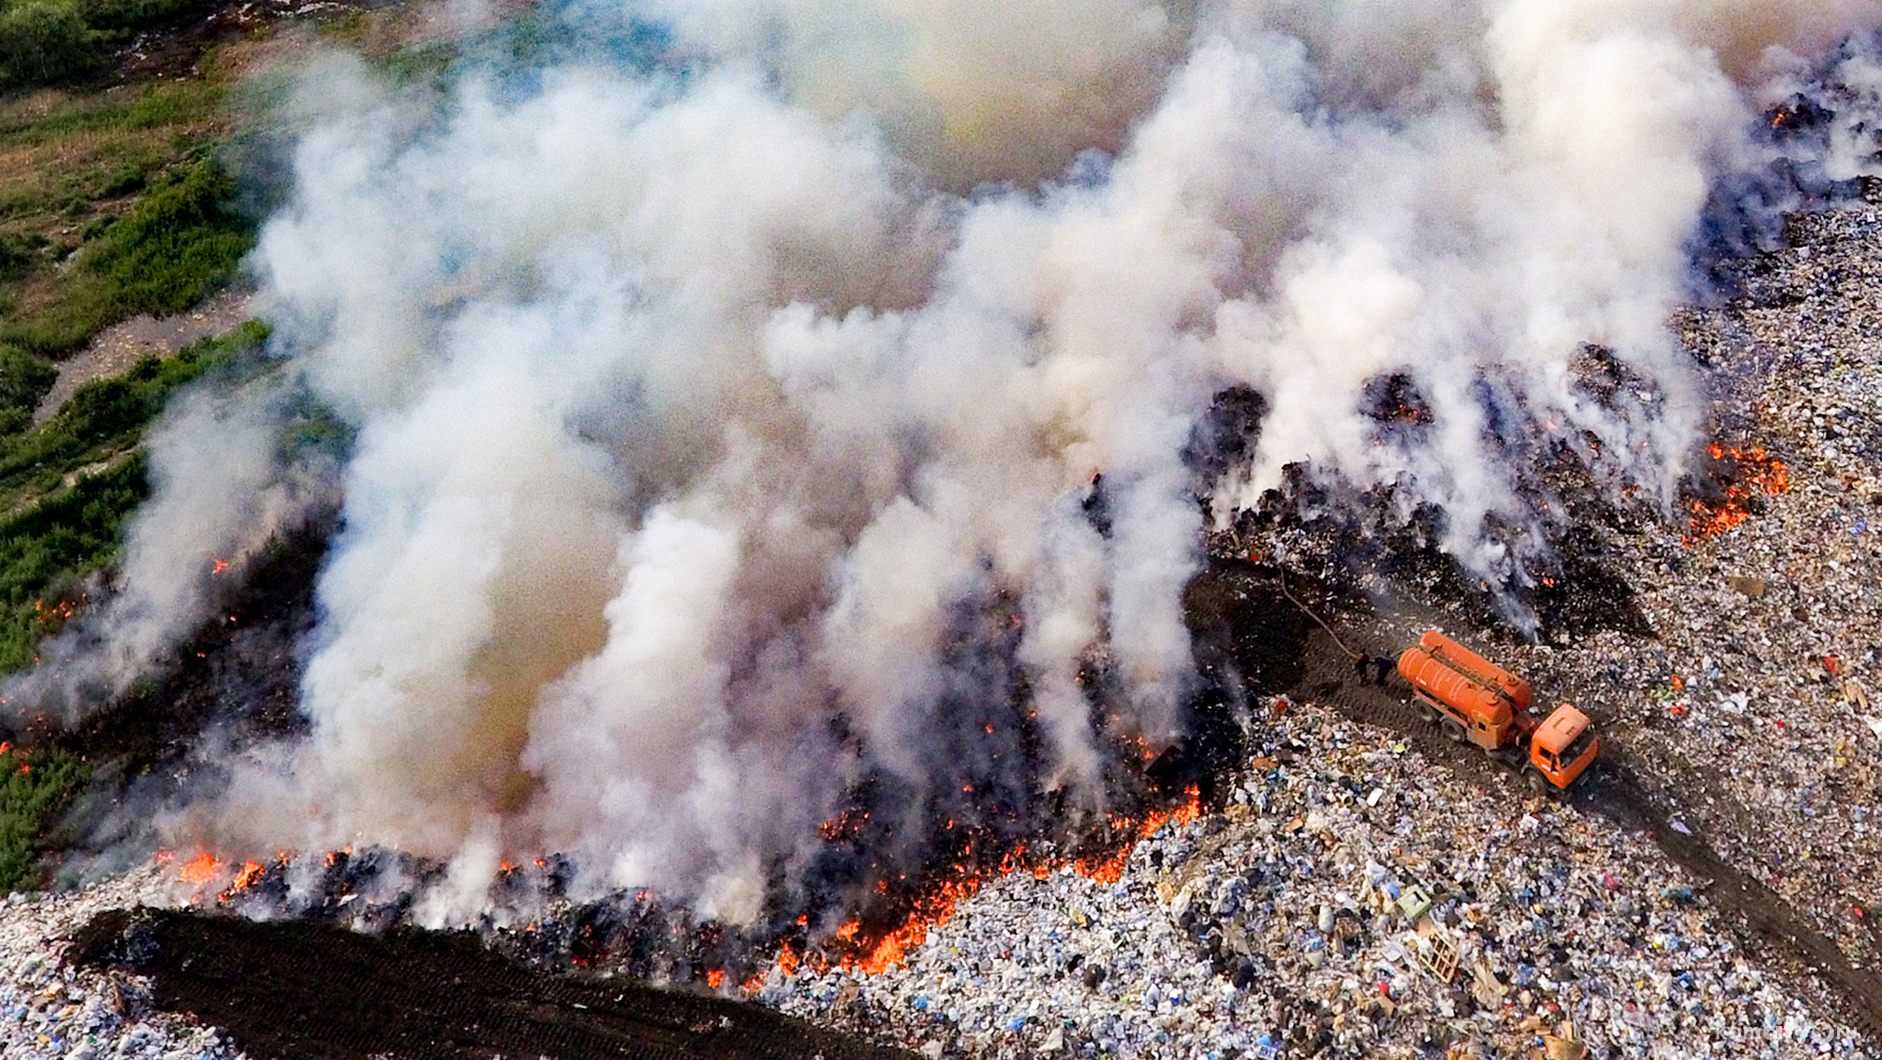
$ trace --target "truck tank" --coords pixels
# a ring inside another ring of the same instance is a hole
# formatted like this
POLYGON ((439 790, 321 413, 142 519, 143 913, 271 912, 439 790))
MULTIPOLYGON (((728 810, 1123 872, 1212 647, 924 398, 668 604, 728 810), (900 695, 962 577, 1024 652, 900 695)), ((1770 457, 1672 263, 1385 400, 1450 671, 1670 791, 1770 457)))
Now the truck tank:
POLYGON ((1512 702, 1499 685, 1462 670, 1431 651, 1422 644, 1404 650, 1398 662, 1398 670, 1413 688, 1434 699, 1441 701, 1470 719, 1486 723, 1497 736, 1492 742, 1498 742, 1513 720, 1512 702))
POLYGON ((1499 688, 1508 698, 1514 711, 1527 711, 1531 703, 1532 692, 1528 683, 1492 663, 1436 630, 1429 630, 1421 637, 1419 646, 1439 661, 1484 683, 1499 688))

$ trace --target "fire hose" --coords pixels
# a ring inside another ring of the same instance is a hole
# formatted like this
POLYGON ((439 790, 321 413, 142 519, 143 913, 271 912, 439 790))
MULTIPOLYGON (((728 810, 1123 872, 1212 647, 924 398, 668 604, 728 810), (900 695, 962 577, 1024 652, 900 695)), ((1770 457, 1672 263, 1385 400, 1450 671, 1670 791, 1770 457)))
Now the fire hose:
POLYGON ((1357 652, 1347 647, 1333 629, 1313 610, 1292 594, 1286 585, 1284 568, 1276 568, 1279 572, 1279 585, 1283 594, 1298 608, 1329 634, 1336 646, 1350 658, 1359 659, 1364 657, 1363 653, 1357 652))

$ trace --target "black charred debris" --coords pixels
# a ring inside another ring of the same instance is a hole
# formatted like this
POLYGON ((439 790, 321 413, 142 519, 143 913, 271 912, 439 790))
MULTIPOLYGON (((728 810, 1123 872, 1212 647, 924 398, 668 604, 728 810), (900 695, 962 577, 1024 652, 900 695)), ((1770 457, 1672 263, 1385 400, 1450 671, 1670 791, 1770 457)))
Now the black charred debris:
POLYGON ((144 908, 103 913, 77 932, 67 959, 81 966, 121 969, 151 978, 155 1005, 225 1028, 240 1047, 257 1059, 358 1060, 389 1056, 402 1060, 485 1060, 493 1056, 552 1056, 559 1060, 630 1057, 648 1060, 797 1060, 892 1060, 912 1054, 851 1039, 753 1005, 609 980, 543 973, 484 948, 472 935, 399 928, 375 937, 305 920, 259 923, 238 917, 144 908))

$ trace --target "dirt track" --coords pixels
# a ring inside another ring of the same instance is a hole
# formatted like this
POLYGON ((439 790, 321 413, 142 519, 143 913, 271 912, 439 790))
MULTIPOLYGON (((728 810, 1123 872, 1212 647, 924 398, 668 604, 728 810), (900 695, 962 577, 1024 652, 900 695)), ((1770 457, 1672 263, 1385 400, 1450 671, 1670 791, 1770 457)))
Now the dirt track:
MULTIPOLYGON (((1599 814, 1653 842, 1674 862, 1705 884, 1704 897, 1740 927, 1741 941, 1754 950, 1774 951, 1818 978, 1842 1009, 1842 1015, 1876 1041, 1882 1041, 1882 977, 1851 962, 1841 949, 1760 880, 1730 864, 1696 835, 1685 835, 1669 826, 1669 813, 1654 800, 1623 753, 1609 747, 1595 769, 1575 785, 1569 801, 1580 811, 1599 814)), ((1352 615, 1352 622, 1333 621, 1348 648, 1312 621, 1318 598, 1294 585, 1295 606, 1309 619, 1296 679, 1286 694, 1336 710, 1354 721, 1395 731, 1427 758, 1509 798, 1524 795, 1518 774, 1472 745, 1453 743, 1421 718, 1396 675, 1383 687, 1356 681, 1348 652, 1386 650, 1366 627, 1365 615, 1352 615)), ((1243 597, 1289 600, 1273 570, 1233 561, 1215 565, 1204 577, 1243 597)), ((1334 612, 1330 606, 1319 617, 1326 618, 1334 612)))
POLYGON ((491 1060, 501 1056, 576 1060, 601 1057, 653 1060, 896 1060, 913 1054, 868 1045, 749 1004, 623 983, 541 974, 487 950, 468 936, 404 930, 374 937, 306 921, 262 923, 226 916, 142 909, 107 913, 87 924, 74 941, 71 959, 80 964, 124 968, 153 978, 156 1005, 224 1028, 254 1060, 362 1060, 374 1056, 406 1060, 491 1060))

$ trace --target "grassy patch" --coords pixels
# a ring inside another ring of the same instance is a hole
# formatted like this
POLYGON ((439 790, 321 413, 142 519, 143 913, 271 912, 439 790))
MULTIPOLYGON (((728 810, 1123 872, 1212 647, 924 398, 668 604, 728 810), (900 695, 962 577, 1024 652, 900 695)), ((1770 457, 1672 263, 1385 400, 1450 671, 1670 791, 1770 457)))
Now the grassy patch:
POLYGON ((211 6, 203 0, 0 0, 0 91, 64 84, 94 77, 106 69, 111 48, 128 40, 137 30, 162 24, 211 6))
POLYGON ((124 376, 95 380, 80 387, 56 417, 30 430, 0 438, 0 513, 11 513, 37 498, 56 492, 67 477, 137 445, 143 428, 176 389, 221 363, 259 347, 266 335, 265 326, 253 321, 227 336, 199 341, 170 358, 145 357, 124 376))
POLYGON ((83 478, 59 496, 0 523, 0 672, 20 669, 34 663, 37 643, 63 625, 84 576, 114 560, 125 520, 148 495, 144 463, 139 454, 101 472, 83 478))
POLYGON ((13 891, 36 889, 43 881, 42 858, 49 849, 45 835, 60 813, 87 781, 89 771, 83 762, 72 755, 52 749, 25 751, 0 743, 0 896, 13 891))
POLYGON ((152 188, 122 219, 104 218, 84 229, 85 241, 56 290, 28 312, 0 329, 0 341, 42 356, 57 356, 77 348, 109 324, 142 313, 162 315, 178 312, 230 282, 253 241, 255 225, 234 210, 235 183, 212 158, 204 158, 152 188))
POLYGON ((0 673, 31 665, 38 641, 59 629, 84 578, 115 560, 125 521, 148 494, 141 455, 134 452, 143 430, 176 390, 214 367, 258 347, 266 333, 259 324, 249 324, 229 337, 201 341, 169 359, 146 358, 124 376, 90 382, 50 422, 0 441, 0 557, 0 673))
POLYGON ((158 81, 78 95, 51 91, 0 102, 0 342, 43 359, 75 349, 103 327, 139 312, 174 312, 228 279, 252 240, 252 224, 234 208, 235 186, 216 163, 213 150, 229 135, 222 88, 211 83, 158 81))
POLYGON ((14 348, 0 346, 0 436, 20 433, 30 426, 32 413, 55 381, 56 372, 42 361, 14 348))

